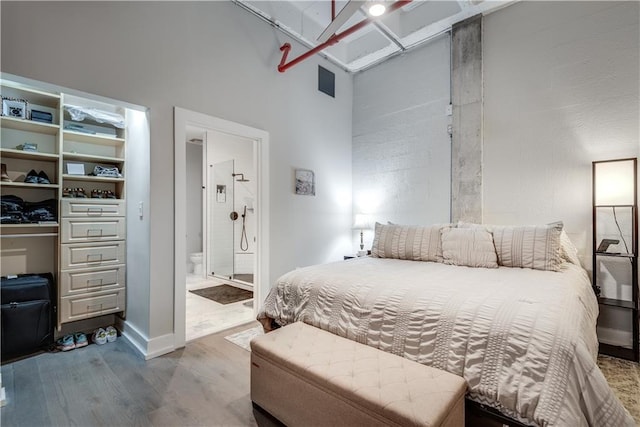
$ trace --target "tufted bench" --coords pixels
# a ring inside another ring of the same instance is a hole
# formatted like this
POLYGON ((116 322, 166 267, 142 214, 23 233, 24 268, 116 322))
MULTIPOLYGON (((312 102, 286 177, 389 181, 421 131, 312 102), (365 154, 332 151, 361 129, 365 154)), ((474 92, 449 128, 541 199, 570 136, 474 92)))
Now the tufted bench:
POLYGON ((466 384, 462 378, 333 334, 301 322, 297 322, 251 340, 251 400, 287 426, 370 426, 387 425, 410 426, 464 426, 464 399, 466 384))

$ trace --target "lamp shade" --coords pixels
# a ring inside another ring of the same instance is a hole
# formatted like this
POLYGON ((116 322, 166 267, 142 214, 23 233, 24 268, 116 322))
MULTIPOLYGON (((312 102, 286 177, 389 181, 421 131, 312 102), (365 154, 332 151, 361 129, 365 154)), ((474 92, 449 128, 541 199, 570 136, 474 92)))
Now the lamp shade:
POLYGON ((594 193, 594 203, 596 206, 619 205, 634 205, 635 199, 636 159, 624 159, 608 161, 594 162, 593 167, 594 193))
POLYGON ((371 215, 361 214, 356 214, 354 223, 353 228, 356 229, 369 229, 373 228, 372 219, 371 215))

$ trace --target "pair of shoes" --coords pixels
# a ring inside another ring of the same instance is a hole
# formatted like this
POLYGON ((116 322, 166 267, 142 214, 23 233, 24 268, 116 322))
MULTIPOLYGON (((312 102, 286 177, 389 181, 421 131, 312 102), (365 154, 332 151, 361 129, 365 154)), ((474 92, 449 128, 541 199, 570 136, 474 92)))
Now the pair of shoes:
POLYGON ((4 182, 12 182, 7 173, 7 165, 3 163, 1 165, 1 181, 4 182))
POLYGON ((63 351, 67 351, 87 346, 88 342, 87 338, 85 334, 81 332, 77 332, 75 333, 66 335, 56 341, 56 345, 59 350, 63 351))
POLYGON ((103 198, 114 199, 118 198, 115 195, 113 191, 107 190, 106 190, 95 189, 91 191, 91 198, 103 198))
POLYGON ((88 198, 87 197, 85 191, 83 188, 64 188, 63 191, 63 197, 88 198))
POLYGON ((93 174, 94 176, 103 177, 109 177, 120 178, 123 176, 122 175, 117 167, 105 167, 97 165, 96 165, 94 169, 93 174))
POLYGON ((24 181, 25 183, 38 184, 51 184, 51 183, 48 177, 44 171, 40 171, 39 173, 36 173, 36 171, 32 169, 27 175, 24 181))
POLYGON ((102 345, 108 342, 112 342, 116 341, 117 337, 117 330, 113 326, 109 326, 105 329, 101 328, 96 329, 93 334, 92 337, 93 342, 99 345, 102 345))

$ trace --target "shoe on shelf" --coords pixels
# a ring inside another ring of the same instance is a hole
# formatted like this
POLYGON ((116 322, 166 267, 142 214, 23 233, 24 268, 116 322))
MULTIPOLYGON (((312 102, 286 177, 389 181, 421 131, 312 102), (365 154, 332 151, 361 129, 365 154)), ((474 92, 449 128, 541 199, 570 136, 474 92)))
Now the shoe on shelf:
POLYGON ((112 342, 116 341, 117 337, 117 330, 112 326, 108 326, 106 329, 107 342, 112 342))
POLYGON ((74 342, 74 336, 69 334, 64 336, 56 341, 56 348, 62 351, 67 351, 72 350, 77 347, 76 346, 74 342))
POLYGON ((41 170, 38 175, 37 177, 39 185, 40 184, 51 184, 49 178, 45 172, 41 170))
POLYGON ((75 197, 82 198, 87 198, 87 196, 85 192, 84 188, 76 188, 74 192, 75 193, 75 197))
POLYGON ((74 197, 74 196, 73 192, 71 188, 64 188, 63 191, 62 197, 74 197))
POLYGON ((92 341, 98 345, 102 345, 106 343, 107 341, 107 335, 106 331, 102 328, 97 328, 94 332, 92 336, 92 341))
POLYGON ((3 163, 1 165, 1 181, 4 182, 12 182, 7 173, 7 165, 3 163))
POLYGON ((25 183, 36 184, 40 183, 39 182, 39 178, 38 175, 34 169, 30 170, 24 180, 25 183))
POLYGON ((106 190, 102 193, 105 194, 105 198, 110 199, 115 199, 117 198, 113 191, 109 190, 106 190))
POLYGON ((86 336, 85 334, 81 332, 76 332, 78 333, 74 333, 75 347, 75 348, 79 348, 84 347, 88 345, 88 341, 86 336))

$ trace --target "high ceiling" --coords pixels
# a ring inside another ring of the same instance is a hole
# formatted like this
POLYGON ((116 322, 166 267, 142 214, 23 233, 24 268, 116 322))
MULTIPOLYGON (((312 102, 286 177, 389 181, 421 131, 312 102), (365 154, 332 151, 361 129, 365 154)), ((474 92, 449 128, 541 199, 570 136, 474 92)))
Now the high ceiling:
MULTIPOLYGON (((515 0, 484 1, 480 0, 415 0, 396 11, 382 16, 373 23, 346 37, 337 44, 328 47, 321 52, 332 62, 351 72, 363 70, 381 62, 392 56, 417 46, 451 28, 453 24, 480 13, 485 13, 506 6, 515 0)), ((332 21, 331 0, 274 1, 256 0, 234 0, 236 4, 250 11, 288 34, 310 49, 319 45, 318 38, 332 21)), ((368 17, 366 10, 367 1, 353 1, 357 10, 336 32, 336 35, 368 17)), ((289 61, 306 52, 298 46, 294 46, 289 56, 289 61)), ((336 15, 350 2, 345 0, 335 0, 336 15)), ((384 2, 389 6, 394 0, 384 2)))

